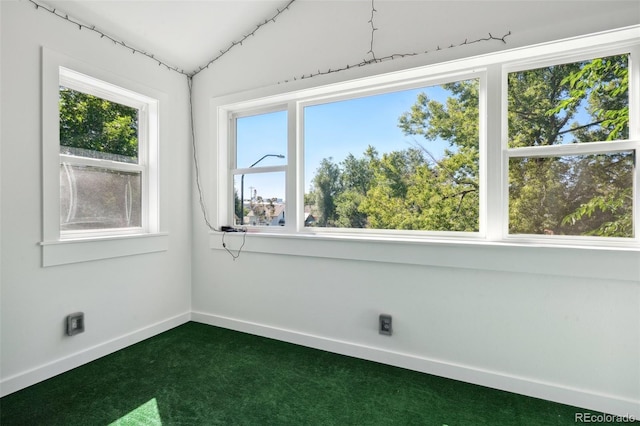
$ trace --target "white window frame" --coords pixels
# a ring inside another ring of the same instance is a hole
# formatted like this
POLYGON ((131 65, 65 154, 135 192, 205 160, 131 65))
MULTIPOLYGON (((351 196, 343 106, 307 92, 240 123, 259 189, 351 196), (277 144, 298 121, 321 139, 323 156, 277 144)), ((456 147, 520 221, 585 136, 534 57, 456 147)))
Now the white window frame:
MULTIPOLYGON (((601 33, 426 66, 317 87, 312 86, 313 82, 299 82, 295 85, 301 89, 283 93, 280 87, 268 88, 212 99, 210 104, 215 124, 213 137, 218 146, 217 158, 218 170, 218 225, 229 225, 231 216, 232 184, 229 180, 229 152, 233 151, 232 116, 250 111, 267 110, 276 105, 286 104, 289 112, 289 134, 286 199, 289 212, 286 227, 278 229, 252 229, 256 235, 278 234, 288 239, 301 238, 379 241, 405 241, 409 242, 511 244, 562 246, 589 248, 605 248, 640 249, 640 211, 639 171, 637 166, 634 178, 634 218, 635 234, 634 238, 589 237, 581 236, 571 237, 547 235, 508 235, 508 161, 510 157, 530 155, 553 156, 568 154, 640 150, 640 73, 640 25, 601 33), (458 75, 461 79, 480 74, 480 176, 481 194, 480 233, 321 228, 305 228, 302 207, 304 192, 303 166, 304 162, 304 106, 318 103, 350 98, 407 87, 455 80, 458 75), (629 76, 630 110, 629 140, 615 142, 579 144, 545 147, 541 149, 517 148, 509 149, 507 145, 507 74, 516 70, 529 69, 616 54, 630 53, 629 76)), ((210 246, 214 249, 216 242, 212 238, 210 246)))
POLYGON ((137 172, 141 174, 141 227, 76 230, 60 230, 60 239, 84 238, 98 236, 136 234, 152 232, 156 232, 158 228, 157 211, 157 197, 151 197, 150 194, 157 194, 157 179, 150 178, 150 174, 157 168, 157 162, 154 158, 157 144, 157 132, 152 129, 157 129, 158 101, 142 95, 63 67, 60 67, 60 85, 83 93, 92 95, 111 102, 131 107, 138 110, 138 163, 129 163, 77 156, 72 155, 60 154, 60 164, 98 167, 110 170, 128 172, 137 172))
POLYGON ((502 171, 504 178, 502 192, 504 201, 502 205, 502 240, 509 241, 531 243, 574 244, 580 245, 627 246, 639 245, 640 241, 640 168, 637 163, 637 157, 640 153, 640 97, 632 95, 640 93, 640 43, 636 41, 635 45, 613 46, 601 46, 595 45, 589 48, 575 51, 568 50, 560 57, 553 55, 549 57, 531 58, 524 61, 514 61, 504 66, 502 78, 503 96, 502 120, 503 132, 502 148, 503 152, 502 171), (633 176, 633 190, 634 198, 633 213, 634 237, 628 238, 586 236, 509 234, 509 160, 513 158, 549 158, 565 156, 613 153, 633 150, 636 164, 633 176), (508 148, 507 87, 508 74, 562 64, 577 62, 629 53, 629 139, 609 141, 508 148))
POLYGON ((158 92, 59 53, 43 48, 42 144, 43 148, 43 239, 40 244, 43 250, 43 266, 50 266, 161 251, 167 250, 167 233, 161 231, 160 178, 159 156, 160 138, 160 101, 167 96, 158 92), (113 170, 141 172, 142 178, 142 227, 81 230, 61 230, 60 217, 60 166, 63 162, 73 165, 95 166, 113 170), (139 113, 138 164, 60 154, 59 105, 59 86, 65 87, 138 109, 139 113))
MULTIPOLYGON (((407 90, 439 86, 449 83, 468 80, 478 80, 479 84, 478 104, 479 114, 478 120, 479 130, 479 152, 483 152, 486 148, 486 96, 487 74, 484 68, 470 68, 434 75, 429 75, 418 78, 402 79, 382 85, 336 93, 328 93, 310 97, 297 101, 294 106, 297 113, 297 118, 301 123, 297 151, 303 154, 305 145, 304 136, 304 111, 306 107, 407 90)), ((441 237, 475 239, 483 239, 486 235, 486 199, 486 181, 484 177, 486 173, 486 156, 480 155, 479 162, 479 184, 480 188, 479 203, 478 232, 448 231, 434 231, 430 230, 412 231, 389 229, 373 229, 304 227, 304 212, 300 209, 297 213, 297 222, 295 226, 297 233, 339 235, 377 235, 384 237, 399 235, 410 237, 441 237)), ((296 182, 299 200, 304 200, 304 173, 300 173, 296 182)), ((302 155, 300 166, 304 165, 304 155, 302 155)), ((303 171, 307 173, 314 171, 303 171)))
MULTIPOLYGON (((236 123, 237 119, 259 115, 287 111, 287 104, 284 105, 277 105, 271 106, 267 109, 251 110, 233 113, 229 115, 229 140, 234 142, 229 144, 228 166, 228 181, 231 186, 230 191, 233 200, 234 189, 234 176, 277 172, 283 172, 285 175, 285 187, 288 187, 287 178, 289 175, 289 156, 285 155, 286 164, 271 166, 258 166, 237 168, 237 156, 236 131, 237 130, 236 123)), ((233 219, 235 212, 235 204, 232 200, 228 205, 229 210, 227 213, 230 219, 229 223, 233 225, 233 219)), ((290 210, 288 204, 285 207, 285 214, 288 218, 290 210)), ((247 223, 242 226, 250 226, 247 223)), ((261 228, 267 228, 263 226, 258 226, 261 228)), ((241 200, 242 204, 245 201, 241 200)))

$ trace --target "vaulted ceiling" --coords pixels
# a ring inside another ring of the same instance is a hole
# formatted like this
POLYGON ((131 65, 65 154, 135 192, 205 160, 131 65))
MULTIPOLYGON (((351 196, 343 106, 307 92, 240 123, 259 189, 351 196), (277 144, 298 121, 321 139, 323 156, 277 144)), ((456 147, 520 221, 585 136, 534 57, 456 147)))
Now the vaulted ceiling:
POLYGON ((49 6, 89 26, 94 26, 109 35, 134 47, 153 54, 168 64, 191 71, 206 63, 231 43, 254 29, 256 25, 271 17, 288 4, 285 0, 212 0, 207 1, 173 0, 104 1, 70 0, 44 0, 37 3, 49 6))
POLYGON ((166 64, 191 72, 196 71, 227 49, 290 5, 276 20, 260 28, 255 35, 263 66, 283 55, 296 56, 302 64, 301 73, 310 73, 318 69, 355 64, 372 56, 368 52, 372 45, 372 28, 375 27, 375 48, 378 56, 429 50, 484 38, 490 33, 500 38, 514 29, 508 44, 489 42, 487 48, 496 49, 516 46, 532 32, 538 32, 541 39, 571 36, 583 21, 594 31, 600 29, 592 21, 596 15, 603 30, 609 27, 606 20, 620 20, 619 9, 625 9, 630 24, 638 23, 638 0, 613 1, 541 0, 297 0, 136 0, 20 0, 26 2, 34 2, 56 10, 58 15, 67 15, 90 27, 94 26, 101 31, 128 45, 149 53, 166 64), (330 57, 315 53, 332 49, 330 57), (323 56, 319 64, 316 56, 323 56), (270 40, 267 46, 262 39, 270 40))

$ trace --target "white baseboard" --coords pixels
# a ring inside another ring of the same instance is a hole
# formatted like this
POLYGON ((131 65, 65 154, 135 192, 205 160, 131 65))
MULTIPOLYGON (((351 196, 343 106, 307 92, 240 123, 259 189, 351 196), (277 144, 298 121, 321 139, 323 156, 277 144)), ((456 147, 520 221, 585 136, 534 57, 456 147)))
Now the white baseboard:
POLYGON ((201 312, 192 312, 191 319, 193 321, 243 332, 345 355, 382 363, 483 386, 578 407, 576 413, 590 412, 594 415, 603 413, 640 419, 640 400, 623 399, 618 397, 578 389, 485 370, 463 365, 458 365, 444 361, 424 358, 404 353, 396 352, 298 332, 201 312))
POLYGON ((135 331, 120 337, 22 373, 0 380, 0 396, 4 396, 65 372, 183 324, 191 320, 197 322, 270 338, 340 354, 390 365, 519 394, 579 407, 575 412, 606 413, 640 419, 640 400, 632 400, 529 379, 423 357, 328 338, 231 318, 198 312, 182 314, 135 331))
POLYGON ((97 345, 72 355, 65 357, 16 375, 3 379, 0 383, 0 396, 4 396, 45 380, 122 349, 190 321, 191 316, 188 312, 131 332, 125 335, 97 345))

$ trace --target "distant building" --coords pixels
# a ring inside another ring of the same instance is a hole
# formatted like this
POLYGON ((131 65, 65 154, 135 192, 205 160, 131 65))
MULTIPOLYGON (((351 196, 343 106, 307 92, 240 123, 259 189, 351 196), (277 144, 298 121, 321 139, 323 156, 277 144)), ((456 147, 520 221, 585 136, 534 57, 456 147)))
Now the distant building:
POLYGON ((305 226, 314 226, 316 222, 316 217, 309 212, 305 212, 305 216, 304 223, 305 226))
POLYGON ((285 204, 275 204, 275 208, 272 212, 268 212, 271 214, 270 219, 269 226, 285 226, 285 204))
POLYGON ((249 210, 248 214, 244 217, 244 223, 253 226, 284 226, 285 222, 285 214, 286 204, 264 203, 260 203, 252 205, 252 208, 248 206, 249 210))

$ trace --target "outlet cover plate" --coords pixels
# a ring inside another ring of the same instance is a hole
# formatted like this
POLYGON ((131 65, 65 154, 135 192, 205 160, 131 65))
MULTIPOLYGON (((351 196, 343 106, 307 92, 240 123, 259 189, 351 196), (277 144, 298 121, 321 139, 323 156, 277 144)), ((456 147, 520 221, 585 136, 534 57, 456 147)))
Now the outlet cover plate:
POLYGON ((392 328, 392 319, 391 315, 384 314, 380 314, 379 319, 379 334, 391 336, 393 331, 392 328))
POLYGON ((84 332, 84 312, 77 312, 71 314, 67 316, 66 321, 66 335, 71 336, 84 332))

